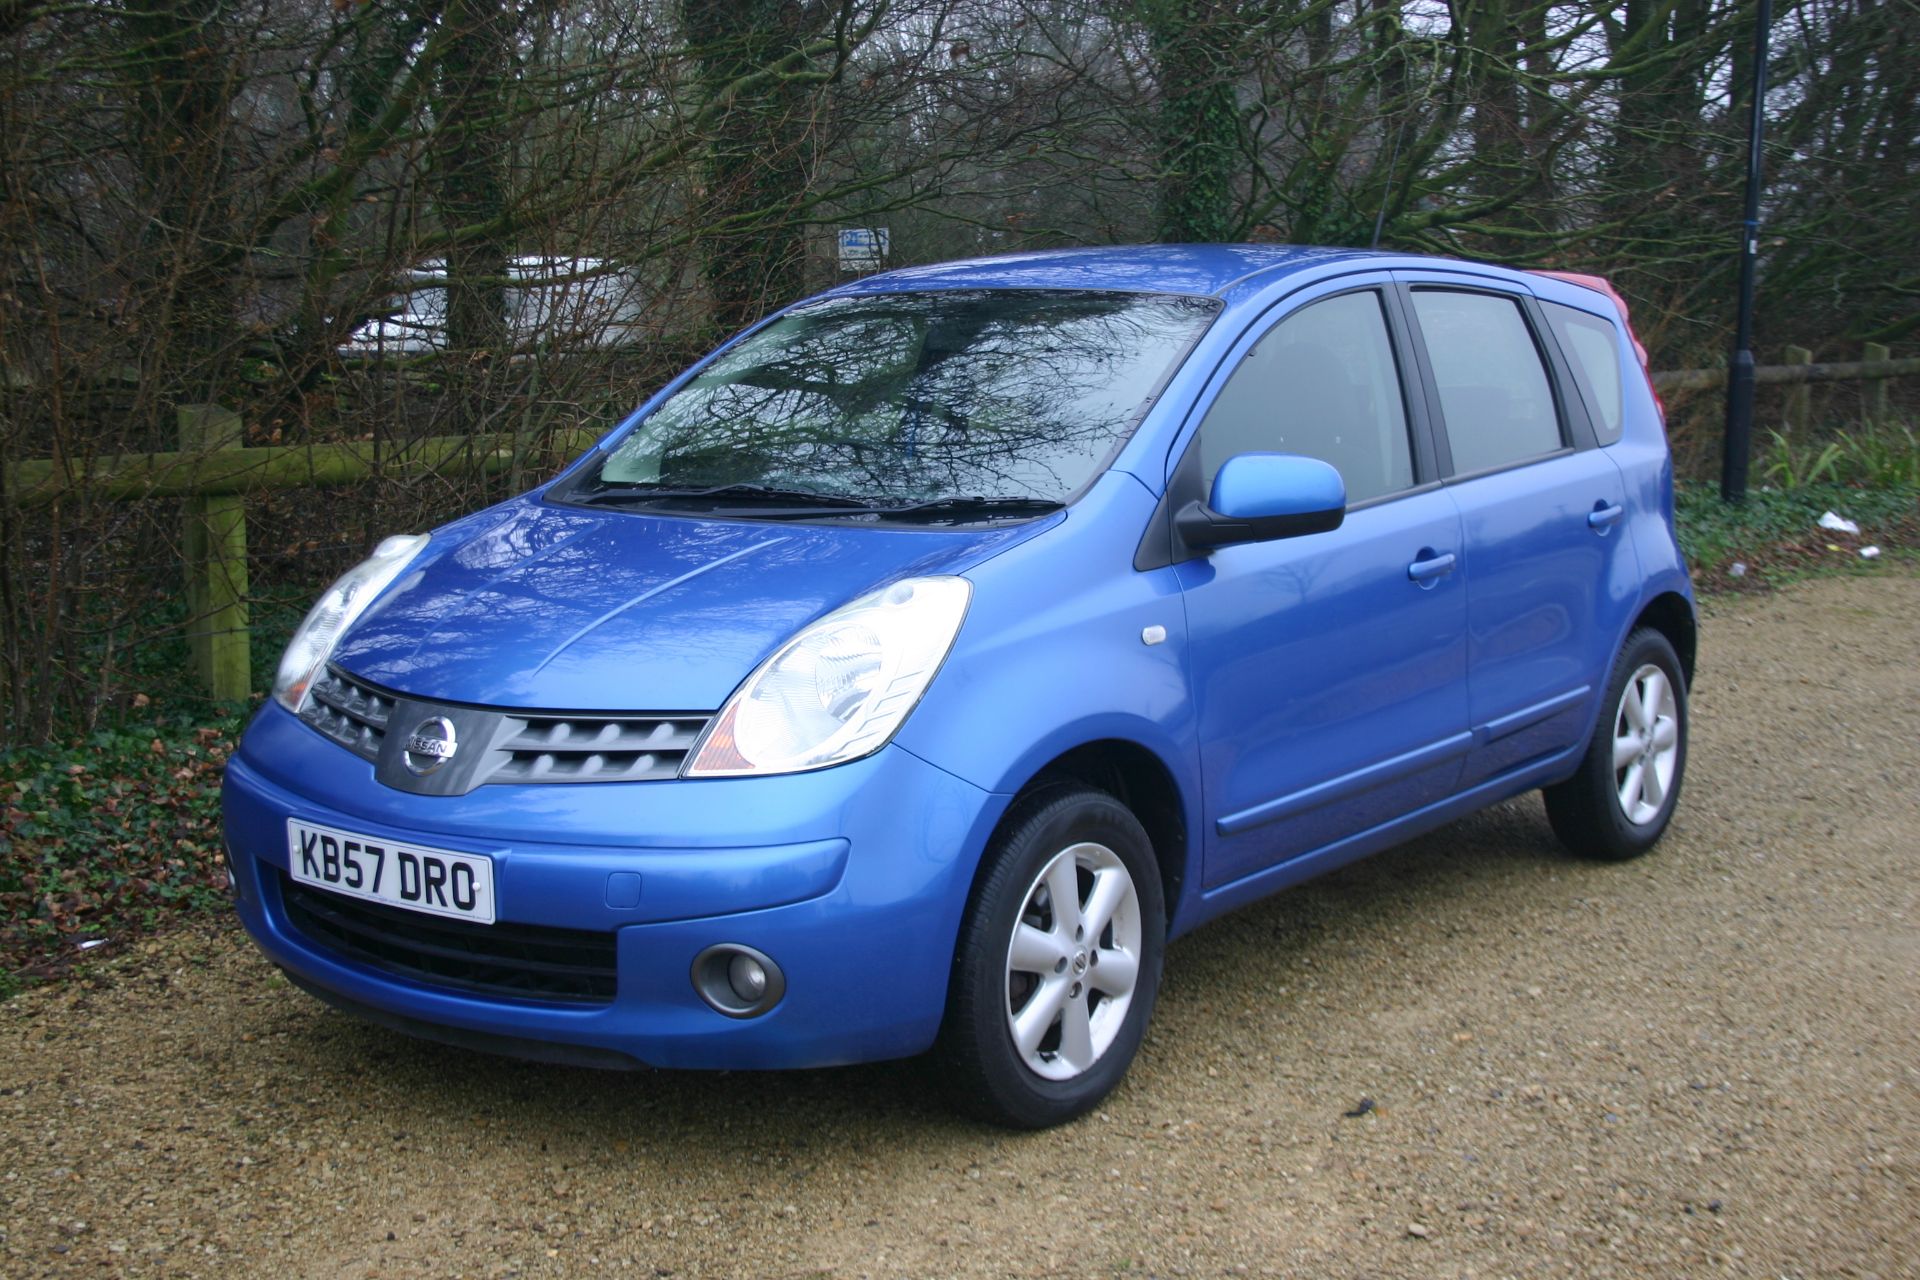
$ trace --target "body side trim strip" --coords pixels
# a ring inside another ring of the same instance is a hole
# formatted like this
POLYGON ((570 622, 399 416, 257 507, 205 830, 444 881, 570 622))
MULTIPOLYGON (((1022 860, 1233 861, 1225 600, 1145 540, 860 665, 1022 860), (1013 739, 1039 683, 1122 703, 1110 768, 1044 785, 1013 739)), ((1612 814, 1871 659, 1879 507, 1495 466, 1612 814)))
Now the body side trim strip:
POLYGON ((1219 818, 1216 822, 1216 832, 1223 836, 1236 835, 1266 823, 1297 815, 1375 788, 1414 773, 1465 756, 1473 744, 1474 734, 1463 732, 1428 745, 1313 786, 1219 818))
POLYGON ((1485 745, 1526 729, 1574 707, 1587 698, 1593 690, 1591 685, 1583 685, 1577 688, 1474 728, 1473 736, 1478 744, 1485 745))

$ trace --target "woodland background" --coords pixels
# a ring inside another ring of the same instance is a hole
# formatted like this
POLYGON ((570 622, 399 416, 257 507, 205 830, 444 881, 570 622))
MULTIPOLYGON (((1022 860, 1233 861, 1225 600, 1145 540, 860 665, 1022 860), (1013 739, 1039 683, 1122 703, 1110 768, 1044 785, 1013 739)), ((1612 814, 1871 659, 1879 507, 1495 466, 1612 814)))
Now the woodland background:
MULTIPOLYGON (((605 428, 686 361, 763 311, 838 280, 837 227, 887 227, 893 266, 1040 246, 1161 240, 1243 240, 1380 246, 1607 274, 1629 299, 1656 369, 1723 365, 1730 337, 1755 5, 1724 0, 1632 0, 1617 6, 1494 0, 1147 0, 1118 4, 1022 0, 0 0, 0 489, 23 461, 48 459, 72 484, 57 503, 0 506, 0 746, 93 729, 179 683, 181 641, 197 622, 179 587, 180 499, 114 500, 88 487, 100 458, 180 449, 179 407, 215 403, 238 412, 246 445, 365 442, 374 464, 364 483, 249 498, 251 585, 260 618, 295 617, 318 587, 387 532, 423 528, 538 477, 555 431, 605 428), (516 334, 503 302, 514 260, 596 261, 639 282, 646 298, 637 342, 585 353, 516 334), (339 348, 356 327, 391 305, 395 279, 429 261, 448 272, 446 351, 397 361, 351 360, 339 348), (450 475, 397 465, 422 437, 505 432, 527 446, 504 475, 450 475)), ((1778 0, 1774 12, 1758 335, 1762 362, 1797 343, 1821 359, 1854 360, 1867 341, 1915 355, 1920 177, 1920 12, 1910 0, 1778 0)), ((1711 400, 1668 405, 1682 468, 1706 473, 1718 425, 1711 400)))

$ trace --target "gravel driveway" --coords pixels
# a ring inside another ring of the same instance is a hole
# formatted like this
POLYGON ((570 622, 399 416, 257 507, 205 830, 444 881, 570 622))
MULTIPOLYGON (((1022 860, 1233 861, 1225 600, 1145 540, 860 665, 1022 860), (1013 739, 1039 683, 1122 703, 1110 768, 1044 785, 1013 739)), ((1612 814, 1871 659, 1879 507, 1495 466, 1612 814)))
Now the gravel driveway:
POLYGON ((963 1276, 1920 1276, 1920 648, 1920 579, 1892 567, 1880 577, 1811 582, 1770 598, 1714 601, 1705 624, 1692 770, 1673 833, 1650 859, 1622 866, 1579 865, 1559 854, 1533 796, 1216 923, 1172 948, 1160 1008, 1132 1078, 1101 1113, 1063 1130, 1023 1136, 977 1129, 946 1116, 914 1063, 788 1075, 608 1075, 515 1064, 401 1040, 338 1016, 283 984, 233 928, 169 936, 65 986, 29 993, 0 1008, 0 1271, 7 1275, 910 1277, 963 1276))

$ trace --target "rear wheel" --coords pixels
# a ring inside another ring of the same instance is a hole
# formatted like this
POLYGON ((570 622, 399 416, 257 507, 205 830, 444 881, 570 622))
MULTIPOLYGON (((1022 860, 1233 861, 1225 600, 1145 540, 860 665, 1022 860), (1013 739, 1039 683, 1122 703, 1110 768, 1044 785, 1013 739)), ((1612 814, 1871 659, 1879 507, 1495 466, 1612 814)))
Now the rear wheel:
POLYGON ((1579 769, 1571 778, 1544 790, 1548 816, 1556 834, 1575 854, 1607 860, 1623 860, 1641 855, 1659 840, 1672 816, 1683 778, 1687 751, 1687 693, 1684 673, 1669 640, 1656 630, 1634 631, 1615 661, 1602 713, 1579 769))
POLYGON ((1044 1128, 1073 1118, 1095 1107, 1119 1083, 1139 1047, 1157 990, 1166 927, 1160 882, 1149 839, 1131 811, 1106 793, 1075 787, 1050 789, 1021 802, 994 843, 963 922, 939 1049, 957 1105, 985 1120, 1015 1128, 1044 1128))

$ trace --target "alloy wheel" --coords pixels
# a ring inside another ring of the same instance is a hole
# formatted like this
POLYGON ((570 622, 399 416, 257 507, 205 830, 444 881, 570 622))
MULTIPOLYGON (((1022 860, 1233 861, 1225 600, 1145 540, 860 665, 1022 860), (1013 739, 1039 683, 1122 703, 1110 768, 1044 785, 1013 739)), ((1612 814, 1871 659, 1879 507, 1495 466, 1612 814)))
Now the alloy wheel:
POLYGON ((1138 981, 1142 938, 1140 900, 1131 875, 1115 851, 1099 843, 1077 843, 1059 852, 1043 867, 1027 889, 1008 949, 1006 963, 1007 1021, 1018 1056, 1032 1072, 1051 1080, 1069 1080, 1088 1070, 1112 1044, 1122 1027, 1138 981))
POLYGON ((1615 722, 1612 760, 1618 801, 1622 813, 1632 824, 1643 825, 1657 819, 1671 787, 1681 751, 1677 701, 1671 682, 1661 667, 1648 662, 1637 669, 1623 688, 1615 722))

